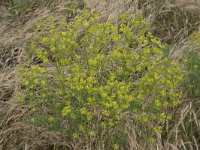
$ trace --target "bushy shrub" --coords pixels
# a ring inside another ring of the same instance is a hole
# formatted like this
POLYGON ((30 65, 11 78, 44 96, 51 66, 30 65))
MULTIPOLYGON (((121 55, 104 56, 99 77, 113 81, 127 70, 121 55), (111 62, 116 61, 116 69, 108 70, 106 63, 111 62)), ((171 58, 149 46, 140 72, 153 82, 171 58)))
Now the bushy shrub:
POLYGON ((154 37, 148 30, 148 23, 141 17, 136 15, 122 14, 115 20, 109 20, 106 22, 102 22, 98 14, 85 11, 83 14, 76 17, 71 22, 61 21, 58 25, 53 17, 37 25, 35 40, 31 43, 30 54, 41 62, 38 64, 31 63, 28 67, 25 66, 21 68, 22 97, 19 99, 32 107, 31 111, 33 115, 30 121, 34 124, 39 116, 47 118, 44 124, 50 128, 53 128, 59 124, 59 128, 65 127, 68 133, 74 140, 86 135, 89 137, 97 136, 104 130, 110 138, 110 142, 116 148, 121 144, 125 142, 127 138, 125 132, 126 123, 131 122, 138 124, 138 131, 143 130, 145 134, 150 137, 155 133, 161 131, 163 122, 171 118, 170 114, 165 113, 167 109, 177 106, 180 102, 181 94, 177 89, 178 84, 182 79, 182 70, 176 62, 171 62, 168 57, 163 51, 164 47, 159 40, 154 37))

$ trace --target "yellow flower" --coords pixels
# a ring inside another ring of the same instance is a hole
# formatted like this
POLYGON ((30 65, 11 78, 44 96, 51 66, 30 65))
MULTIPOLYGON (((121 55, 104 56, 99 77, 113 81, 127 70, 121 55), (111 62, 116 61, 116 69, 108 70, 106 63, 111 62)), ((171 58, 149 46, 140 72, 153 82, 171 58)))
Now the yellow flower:
POLYGON ((166 91, 165 90, 161 90, 161 92, 160 92, 162 96, 166 96, 166 91))
POLYGON ((65 106, 62 112, 63 117, 64 116, 68 116, 71 112, 71 110, 70 106, 66 106, 66 108, 65 106))

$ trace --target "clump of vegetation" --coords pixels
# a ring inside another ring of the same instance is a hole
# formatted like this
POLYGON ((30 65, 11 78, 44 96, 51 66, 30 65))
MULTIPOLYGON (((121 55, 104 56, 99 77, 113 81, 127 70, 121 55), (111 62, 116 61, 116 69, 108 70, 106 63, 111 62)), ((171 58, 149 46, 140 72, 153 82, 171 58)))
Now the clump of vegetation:
POLYGON ((183 58, 184 59, 185 73, 183 88, 185 94, 183 99, 184 101, 179 109, 180 113, 180 114, 179 118, 174 118, 172 121, 176 122, 174 123, 170 123, 170 124, 174 125, 176 129, 176 133, 173 135, 177 134, 178 139, 170 139, 174 141, 176 141, 177 140, 179 144, 176 145, 181 149, 198 149, 199 145, 199 132, 200 134, 199 117, 200 113, 199 109, 200 105, 199 101, 200 95, 200 68, 199 70, 200 64, 200 57, 199 53, 200 39, 200 34, 198 33, 194 33, 189 39, 185 51, 186 49, 185 54, 183 58))
POLYGON ((198 33, 196 33, 191 36, 191 44, 190 49, 187 53, 187 60, 186 64, 187 74, 186 86, 188 91, 188 96, 192 98, 199 98, 200 96, 200 55, 199 51, 200 41, 200 34, 198 33))
MULTIPOLYGON (((37 0, 8 0, 7 2, 9 5, 11 9, 11 12, 13 16, 24 15, 30 11, 35 9, 34 8, 35 6, 37 6, 35 5, 39 3, 39 1, 37 0)), ((52 3, 52 1, 49 2, 52 3)), ((40 0, 40 2, 40 4, 41 2, 40 0)))
POLYGON ((41 125, 50 129, 57 130, 65 129, 70 138, 76 140, 86 135, 90 140, 94 137, 98 137, 105 130, 109 140, 107 144, 115 149, 127 142, 127 136, 125 132, 126 124, 132 122, 137 125, 139 138, 147 138, 151 140, 155 137, 156 133, 161 132, 164 122, 171 118, 171 114, 165 111, 176 106, 180 103, 182 94, 177 88, 183 77, 181 69, 177 62, 170 60, 164 50, 164 45, 148 31, 148 24, 145 19, 136 15, 122 14, 115 20, 109 20, 106 22, 100 22, 100 15, 86 11, 81 15, 77 16, 74 20, 70 22, 62 21, 56 25, 54 17, 37 24, 35 40, 31 43, 30 52, 31 57, 33 56, 38 60, 38 64, 31 63, 27 66, 20 68, 21 95, 20 100, 25 103, 31 106, 32 116, 28 119, 32 124, 41 125), (48 66, 53 69, 50 70, 48 66))
MULTIPOLYGON (((56 8, 57 4, 58 3, 62 3, 57 0, 4 0, 6 4, 8 4, 10 8, 12 16, 14 17, 17 16, 22 16, 28 14, 30 12, 34 12, 35 9, 36 11, 39 7, 43 8, 46 7, 50 9, 50 10, 54 10, 56 8)), ((67 0, 66 3, 63 3, 63 7, 66 13, 68 13, 72 15, 75 15, 77 10, 83 9, 84 5, 83 1, 79 0, 67 0)))
POLYGON ((188 79, 186 84, 188 88, 189 96, 195 98, 199 98, 200 96, 200 77, 199 79, 200 73, 200 58, 197 52, 191 51, 189 52, 188 53, 188 59, 187 68, 189 72, 188 73, 188 79))

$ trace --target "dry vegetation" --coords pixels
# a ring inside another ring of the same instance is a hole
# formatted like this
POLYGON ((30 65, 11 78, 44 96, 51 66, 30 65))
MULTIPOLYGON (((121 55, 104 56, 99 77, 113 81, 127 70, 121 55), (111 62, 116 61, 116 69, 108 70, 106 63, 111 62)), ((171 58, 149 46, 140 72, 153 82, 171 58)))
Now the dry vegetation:
MULTIPOLYGON (((17 80, 17 68, 19 65, 27 62, 26 51, 26 47, 34 34, 33 27, 36 22, 45 18, 52 14, 62 18, 70 19, 76 14, 82 12, 84 7, 100 12, 103 16, 102 22, 109 18, 115 18, 120 12, 133 11, 143 15, 150 22, 152 33, 169 45, 171 59, 178 59, 184 67, 184 63, 185 54, 190 50, 194 50, 197 55, 200 53, 199 45, 192 44, 190 38, 192 34, 200 32, 200 2, 196 0, 145 0, 85 0, 84 2, 81 0, 41 0, 33 0, 24 4, 12 3, 18 0, 1 0, 0 5, 0 150, 46 150, 56 150, 75 149, 79 150, 86 149, 91 149, 91 143, 87 143, 87 139, 83 139, 76 143, 67 139, 62 133, 49 131, 42 128, 37 128, 32 125, 28 125, 22 120, 23 116, 29 113, 29 106, 23 105, 17 102, 18 91, 17 80), (31 5, 30 7, 25 5, 31 5), (25 6, 28 8, 24 9, 25 6)), ((135 133, 138 127, 129 129, 129 145, 127 149, 177 150, 196 150, 200 149, 200 96, 193 97, 187 90, 191 87, 187 87, 188 82, 185 82, 182 87, 184 92, 182 103, 176 110, 169 110, 174 112, 173 118, 167 122, 163 133, 157 136, 157 140, 155 144, 151 144, 146 141, 140 141, 135 133)), ((102 145, 98 149, 109 149, 102 145)), ((20 0, 25 2, 27 0, 20 0)), ((199 86, 193 88, 199 88, 199 86)))

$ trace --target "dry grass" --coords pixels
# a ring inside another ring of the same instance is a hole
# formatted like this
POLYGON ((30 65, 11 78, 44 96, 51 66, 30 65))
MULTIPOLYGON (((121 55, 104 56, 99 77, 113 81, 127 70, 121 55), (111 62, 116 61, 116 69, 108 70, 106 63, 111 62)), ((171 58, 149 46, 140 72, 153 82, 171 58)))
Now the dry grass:
MULTIPOLYGON (((92 149, 92 143, 87 143, 87 139, 83 139, 77 143, 74 143, 65 139, 63 134, 56 132, 51 132, 44 129, 36 128, 30 125, 25 124, 22 120, 24 116, 29 114, 28 107, 20 104, 16 101, 17 91, 16 78, 16 70, 17 66, 26 61, 25 53, 26 45, 30 41, 33 34, 32 28, 35 22, 49 16, 52 11, 60 17, 66 17, 66 7, 64 7, 67 2, 63 0, 58 0, 53 4, 54 8, 50 9, 46 7, 41 7, 27 14, 13 18, 7 7, 4 5, 0 6, 0 150, 20 150, 18 149, 33 150, 44 149, 48 150, 55 149, 55 150, 74 149, 80 150, 84 149, 92 149)), ((168 0, 109 0, 85 0, 86 6, 103 14, 107 18, 112 18, 116 17, 118 13, 126 11, 135 11, 142 14, 148 19, 149 19, 154 33, 164 41, 168 43, 173 44, 171 52, 172 58, 182 60, 185 51, 189 49, 189 44, 186 39, 189 35, 195 31, 198 31, 200 20, 200 3, 198 1, 176 0, 172 3, 168 0)), ((134 149, 171 150, 190 150, 198 150, 200 143, 200 110, 199 112, 200 103, 200 99, 190 99, 186 93, 182 104, 178 109, 174 110, 174 117, 171 121, 166 123, 165 133, 157 136, 157 142, 154 144, 149 144, 148 142, 137 139, 136 131, 137 127, 130 126, 129 122, 127 125, 127 133, 129 137, 129 143, 125 149, 136 150, 134 149)), ((105 146, 108 139, 104 138, 106 134, 105 132, 101 137, 102 145, 96 145, 96 149, 101 150, 108 150, 105 146)), ((5 0, 1 2, 5 5, 5 0)), ((82 3, 82 1, 77 1, 77 3, 82 3)))
POLYGON ((168 43, 173 44, 181 41, 188 37, 190 34, 199 29, 200 25, 200 2, 195 0, 173 0, 175 1, 167 0, 108 0, 85 0, 88 7, 98 11, 109 18, 116 17, 118 13, 126 11, 134 11, 138 13, 142 13, 148 19, 151 24, 153 33, 164 41, 168 43))

